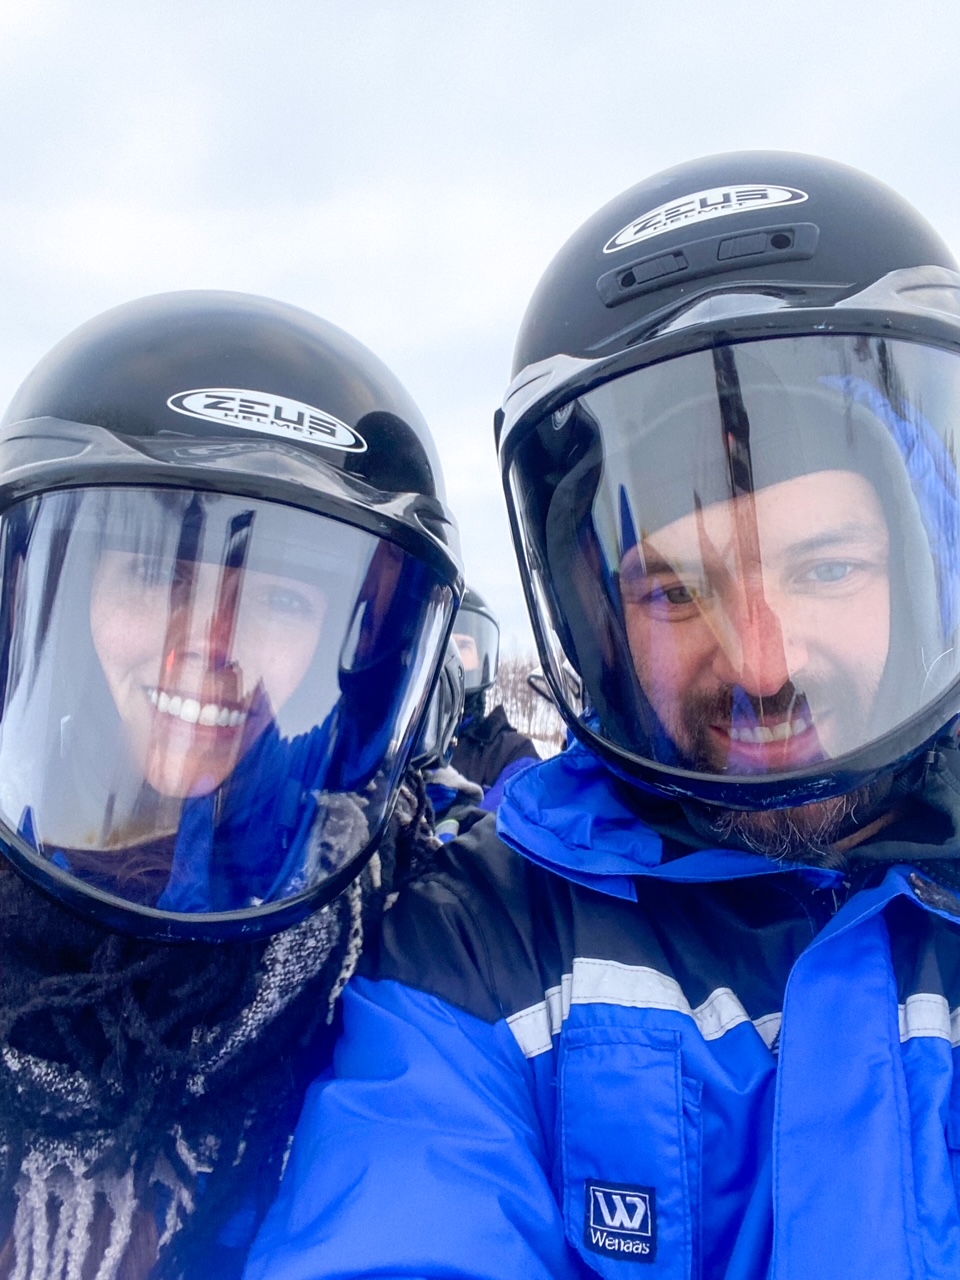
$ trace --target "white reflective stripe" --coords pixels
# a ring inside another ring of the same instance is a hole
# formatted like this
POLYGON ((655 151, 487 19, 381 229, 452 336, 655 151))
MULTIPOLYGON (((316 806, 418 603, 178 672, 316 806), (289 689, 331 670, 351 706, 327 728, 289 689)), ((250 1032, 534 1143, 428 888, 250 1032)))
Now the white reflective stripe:
MULTIPOLYGON (((751 1021, 738 998, 728 987, 718 988, 698 1007, 692 1009, 676 980, 647 966, 631 966, 608 960, 576 958, 573 965, 573 973, 564 975, 560 985, 547 990, 544 1000, 509 1017, 507 1021, 525 1057, 533 1057, 552 1049, 553 1036, 559 1033, 572 1005, 611 1004, 634 1008, 651 1008, 678 1012, 693 1019, 706 1040, 718 1039, 733 1027, 751 1021)), ((778 1012, 757 1020, 758 1031, 769 1048, 779 1028, 780 1016, 778 1012)))
POLYGON ((954 1047, 960 1046, 960 1008, 951 1011, 945 996, 929 993, 919 993, 909 997, 899 1008, 899 1032, 901 1042, 916 1037, 933 1037, 945 1039, 954 1047))
POLYGON ((544 1000, 509 1017, 507 1021, 525 1057, 533 1057, 552 1049, 552 1036, 559 1034, 570 1007, 570 993, 572 985, 572 974, 564 974, 561 979, 561 985, 548 989, 544 1000))
POLYGON ((767 1047, 771 1049, 779 1034, 782 1022, 782 1012, 775 1012, 754 1020, 754 1025, 767 1047))
POLYGON ((552 1048, 552 1038, 547 1009, 547 1002, 543 1001, 508 1017, 507 1022, 521 1050, 526 1058, 538 1056, 552 1048))

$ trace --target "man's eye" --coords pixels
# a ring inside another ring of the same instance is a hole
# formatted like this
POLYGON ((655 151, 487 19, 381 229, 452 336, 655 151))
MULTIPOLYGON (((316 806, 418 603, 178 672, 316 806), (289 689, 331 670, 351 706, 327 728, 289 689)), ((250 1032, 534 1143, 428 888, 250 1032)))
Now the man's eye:
POLYGON ((840 582, 850 576, 854 569, 852 562, 840 560, 823 562, 812 567, 807 573, 807 579, 815 583, 827 585, 840 582))

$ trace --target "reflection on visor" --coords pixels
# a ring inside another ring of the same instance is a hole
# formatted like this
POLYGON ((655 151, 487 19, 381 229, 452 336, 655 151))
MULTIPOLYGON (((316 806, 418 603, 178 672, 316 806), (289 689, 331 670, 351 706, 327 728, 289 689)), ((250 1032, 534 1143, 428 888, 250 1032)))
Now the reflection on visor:
POLYGON ((558 428, 555 414, 524 442, 513 483, 518 490, 548 467, 533 451, 569 459, 544 516, 541 547, 530 558, 549 565, 554 630, 574 637, 577 660, 604 734, 642 759, 723 777, 790 774, 858 750, 905 723, 960 676, 957 646, 960 512, 956 433, 960 424, 960 366, 954 353, 913 344, 854 338, 808 336, 764 341, 694 353, 615 378, 579 398, 558 428))
POLYGON ((384 818, 396 773, 437 655, 429 640, 449 610, 449 595, 424 566, 388 541, 326 517, 254 500, 184 491, 101 489, 49 494, 12 508, 2 516, 3 598, 17 603, 3 615, 0 673, 0 817, 58 869, 130 903, 175 913, 242 912, 311 892, 364 850, 384 818), (364 653, 363 669, 345 659, 348 651, 364 653))

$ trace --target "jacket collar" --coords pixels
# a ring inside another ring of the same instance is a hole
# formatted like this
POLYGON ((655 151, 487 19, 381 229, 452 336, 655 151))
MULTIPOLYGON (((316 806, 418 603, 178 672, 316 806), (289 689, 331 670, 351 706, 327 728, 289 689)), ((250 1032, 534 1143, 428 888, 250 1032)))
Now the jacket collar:
POLYGON ((573 881, 613 896, 636 900, 635 876, 647 876, 677 882, 715 882, 799 870, 816 884, 831 885, 842 879, 840 873, 767 858, 747 852, 706 847, 664 862, 664 840, 618 792, 607 769, 585 748, 577 743, 558 756, 522 771, 508 782, 497 818, 498 833, 503 841, 526 858, 573 881))
MULTIPOLYGON (((642 876, 677 882, 714 882, 796 872, 813 885, 834 886, 843 880, 843 872, 811 867, 733 849, 704 846, 664 861, 664 838, 644 819, 644 799, 631 804, 596 757, 578 743, 558 756, 522 771, 508 782, 498 813, 498 833, 505 843, 529 860, 586 887, 626 899, 636 900, 636 878, 642 876)), ((920 865, 926 875, 936 861, 956 868, 960 859, 960 754, 955 747, 940 748, 919 789, 910 794, 908 815, 858 852, 858 859, 904 868, 920 865)), ((649 814, 660 803, 651 798, 649 814)))

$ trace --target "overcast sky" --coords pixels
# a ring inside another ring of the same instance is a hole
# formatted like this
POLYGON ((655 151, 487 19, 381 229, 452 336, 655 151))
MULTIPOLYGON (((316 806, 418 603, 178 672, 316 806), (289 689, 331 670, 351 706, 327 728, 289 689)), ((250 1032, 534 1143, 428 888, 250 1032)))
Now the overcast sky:
POLYGON ((438 440, 449 496, 461 526, 467 576, 500 614, 507 642, 532 648, 507 527, 490 423, 508 380, 513 341, 529 295, 556 250, 587 216, 619 191, 661 168, 712 152, 753 148, 792 149, 832 157, 871 172, 911 199, 959 252, 960 2, 943 0, 560 0, 0 0, 0 399, 5 403, 35 361, 67 331, 103 309, 144 294, 182 288, 228 288, 276 297, 313 310, 363 340, 394 370, 418 401, 438 440))

